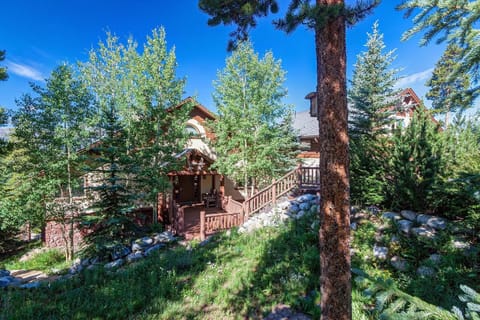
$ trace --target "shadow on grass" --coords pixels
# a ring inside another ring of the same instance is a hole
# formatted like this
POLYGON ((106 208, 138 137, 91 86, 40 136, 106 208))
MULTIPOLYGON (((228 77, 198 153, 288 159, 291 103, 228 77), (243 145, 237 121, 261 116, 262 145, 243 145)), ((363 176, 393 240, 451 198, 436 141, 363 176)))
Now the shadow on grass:
POLYGON ((194 243, 191 250, 181 246, 161 251, 139 262, 115 271, 107 271, 102 268, 87 270, 70 279, 60 280, 33 290, 9 289, 0 291, 0 319, 216 319, 261 318, 277 304, 286 304, 315 318, 319 318, 319 278, 318 227, 312 230, 312 219, 303 219, 278 228, 265 228, 252 234, 242 235, 233 230, 229 236, 222 234, 213 237, 209 243, 203 246, 194 243))

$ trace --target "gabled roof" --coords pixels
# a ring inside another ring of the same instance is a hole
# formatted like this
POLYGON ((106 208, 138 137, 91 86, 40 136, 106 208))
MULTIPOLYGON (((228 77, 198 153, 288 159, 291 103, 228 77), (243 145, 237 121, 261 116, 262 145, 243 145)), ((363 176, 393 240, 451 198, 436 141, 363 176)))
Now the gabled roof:
POLYGON ((214 120, 216 119, 216 115, 209 110, 204 106, 195 100, 193 97, 190 96, 188 97, 172 108, 179 108, 188 103, 192 103, 193 105, 193 109, 196 109, 205 115, 212 120, 214 120))

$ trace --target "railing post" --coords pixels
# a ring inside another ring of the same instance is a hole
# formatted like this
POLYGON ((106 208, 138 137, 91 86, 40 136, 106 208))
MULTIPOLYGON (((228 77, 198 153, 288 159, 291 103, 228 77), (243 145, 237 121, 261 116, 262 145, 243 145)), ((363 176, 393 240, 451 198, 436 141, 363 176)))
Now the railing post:
POLYGON ((301 162, 298 166, 297 177, 297 183, 299 188, 301 189, 302 185, 302 166, 301 162))
POLYGON ((276 185, 276 181, 277 180, 273 179, 272 184, 272 201, 273 205, 275 205, 277 200, 277 196, 276 192, 277 194, 276 185))
POLYGON ((201 241, 205 240, 206 236, 205 231, 205 211, 200 211, 200 235, 201 241))

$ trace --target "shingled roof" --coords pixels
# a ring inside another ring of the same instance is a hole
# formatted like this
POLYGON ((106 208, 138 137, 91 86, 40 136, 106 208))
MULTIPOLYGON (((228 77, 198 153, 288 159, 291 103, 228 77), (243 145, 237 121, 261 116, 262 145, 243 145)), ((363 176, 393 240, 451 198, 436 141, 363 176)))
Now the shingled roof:
POLYGON ((295 113, 293 124, 294 129, 298 132, 299 136, 304 137, 310 137, 319 135, 319 125, 317 117, 311 117, 309 111, 304 111, 295 113))

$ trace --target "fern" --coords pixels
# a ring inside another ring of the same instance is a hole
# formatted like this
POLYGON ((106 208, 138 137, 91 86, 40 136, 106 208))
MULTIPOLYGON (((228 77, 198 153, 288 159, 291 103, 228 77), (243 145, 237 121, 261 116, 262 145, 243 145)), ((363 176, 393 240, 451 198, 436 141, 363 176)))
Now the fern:
POLYGON ((365 294, 376 299, 376 308, 380 315, 380 319, 387 319, 391 320, 400 319, 425 319, 448 320, 463 320, 467 319, 480 320, 480 295, 474 290, 465 285, 461 285, 460 289, 465 293, 459 296, 460 300, 466 304, 465 316, 459 308, 455 307, 450 311, 428 303, 421 299, 404 292, 398 288, 392 279, 378 278, 371 277, 361 270, 353 269, 352 272, 358 275, 355 279, 356 282, 366 285, 365 294))

